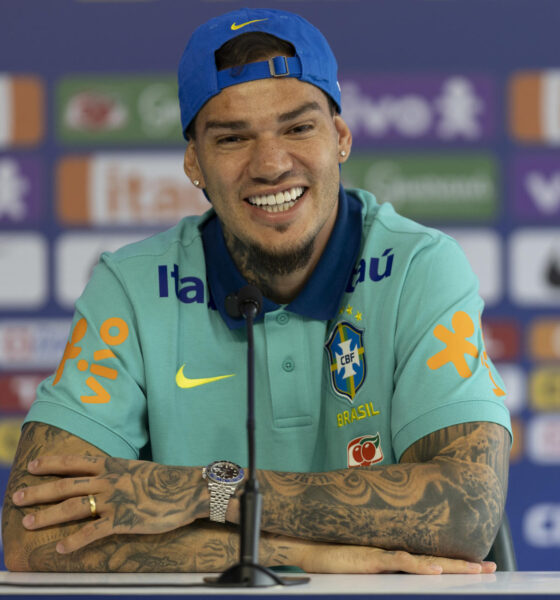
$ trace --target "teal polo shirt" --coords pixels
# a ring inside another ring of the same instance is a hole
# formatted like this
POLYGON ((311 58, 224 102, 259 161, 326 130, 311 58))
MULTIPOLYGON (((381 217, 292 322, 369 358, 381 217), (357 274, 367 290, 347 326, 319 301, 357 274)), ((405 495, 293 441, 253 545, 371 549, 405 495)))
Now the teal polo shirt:
MULTIPOLYGON (((389 205, 379 206, 367 191, 340 189, 338 217, 324 254, 300 295, 286 306, 267 300, 254 328, 257 467, 266 469, 306 472, 395 463, 408 446, 437 429, 468 421, 492 421, 510 429, 504 386, 484 347, 480 325, 482 307, 477 281, 457 243, 441 232, 421 226, 396 214, 389 205)), ((162 464, 203 465, 222 457, 247 465, 246 420, 246 334, 242 319, 233 319, 225 313, 224 298, 246 284, 228 253, 218 219, 212 209, 201 217, 186 217, 172 229, 114 252, 103 254, 82 296, 78 299, 69 340, 57 372, 43 382, 26 419, 50 423, 88 441, 111 455, 127 458, 149 457, 162 464)))

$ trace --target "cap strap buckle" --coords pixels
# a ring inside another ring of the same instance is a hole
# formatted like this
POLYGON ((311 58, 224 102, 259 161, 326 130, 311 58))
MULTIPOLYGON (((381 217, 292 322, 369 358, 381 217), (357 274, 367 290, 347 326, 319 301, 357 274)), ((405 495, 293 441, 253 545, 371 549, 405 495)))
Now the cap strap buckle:
POLYGON ((287 57, 283 56, 278 56, 267 60, 268 62, 270 72, 270 76, 276 78, 289 76, 290 74, 287 57))

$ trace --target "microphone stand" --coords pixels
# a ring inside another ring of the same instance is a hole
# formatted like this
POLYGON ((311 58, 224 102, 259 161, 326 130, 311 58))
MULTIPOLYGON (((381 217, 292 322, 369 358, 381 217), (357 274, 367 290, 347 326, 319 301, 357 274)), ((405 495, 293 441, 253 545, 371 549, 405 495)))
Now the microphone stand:
POLYGON ((240 501, 240 553, 239 562, 226 570, 218 577, 204 578, 205 583, 217 586, 248 587, 267 587, 277 585, 295 585, 310 582, 310 577, 280 577, 271 570, 258 563, 260 530, 262 507, 262 497, 256 475, 255 455, 254 378, 254 349, 253 326, 254 320, 261 310, 262 302, 262 294, 255 286, 247 285, 240 290, 237 295, 226 299, 226 311, 233 317, 242 317, 246 320, 247 338, 247 379, 248 393, 247 426, 248 448, 248 476, 240 501))

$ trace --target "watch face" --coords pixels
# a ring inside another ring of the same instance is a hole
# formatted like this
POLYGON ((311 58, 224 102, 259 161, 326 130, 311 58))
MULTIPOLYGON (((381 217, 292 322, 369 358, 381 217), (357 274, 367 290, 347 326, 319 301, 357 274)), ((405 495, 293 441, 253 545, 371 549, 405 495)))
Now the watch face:
POLYGON ((215 481, 226 483, 237 483, 243 479, 244 473, 243 469, 238 465, 228 461, 216 461, 209 466, 208 477, 215 481))

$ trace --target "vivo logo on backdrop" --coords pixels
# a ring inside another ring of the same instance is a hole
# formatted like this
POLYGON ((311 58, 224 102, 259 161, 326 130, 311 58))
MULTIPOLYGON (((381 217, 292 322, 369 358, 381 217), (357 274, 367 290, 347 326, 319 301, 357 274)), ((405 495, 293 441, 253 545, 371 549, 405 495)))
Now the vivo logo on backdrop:
POLYGON ((377 142, 428 141, 471 143, 489 140, 495 136, 496 106, 495 82, 487 76, 448 75, 417 75, 413 74, 383 75, 345 76, 341 81, 343 113, 345 119, 352 131, 357 144, 373 140, 377 142))
POLYGON ((557 153, 521 153, 514 158, 511 171, 511 190, 515 212, 518 218, 544 221, 549 223, 551 218, 560 218, 560 161, 557 153))

